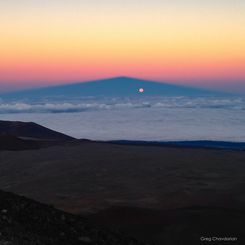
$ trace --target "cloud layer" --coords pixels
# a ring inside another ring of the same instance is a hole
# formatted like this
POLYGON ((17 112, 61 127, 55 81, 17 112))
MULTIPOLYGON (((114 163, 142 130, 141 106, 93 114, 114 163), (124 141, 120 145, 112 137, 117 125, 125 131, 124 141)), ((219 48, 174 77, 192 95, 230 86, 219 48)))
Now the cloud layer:
POLYGON ((161 97, 159 98, 149 98, 140 100, 127 98, 127 99, 116 98, 99 100, 94 99, 78 101, 72 101, 34 102, 23 102, 19 101, 13 102, 0 102, 0 114, 19 113, 72 113, 88 111, 103 110, 123 109, 152 108, 196 108, 219 109, 245 110, 245 102, 244 98, 235 98, 231 97, 223 98, 219 98, 201 97, 197 98, 181 97, 161 97))

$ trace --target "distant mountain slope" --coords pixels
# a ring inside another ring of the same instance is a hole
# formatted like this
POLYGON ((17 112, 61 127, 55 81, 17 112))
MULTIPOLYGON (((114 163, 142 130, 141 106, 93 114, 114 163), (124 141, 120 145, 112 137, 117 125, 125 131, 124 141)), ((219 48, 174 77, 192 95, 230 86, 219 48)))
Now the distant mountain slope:
POLYGON ((80 83, 50 87, 30 90, 1 95, 2 98, 9 99, 31 98, 56 97, 68 97, 91 96, 126 96, 145 95, 152 96, 156 95, 175 96, 193 96, 208 95, 212 95, 223 94, 217 92, 185 86, 176 85, 138 79, 125 77, 118 77, 114 78, 80 83), (139 93, 139 88, 144 88, 144 93, 139 93))
POLYGON ((69 136, 63 134, 52 130, 32 122, 27 122, 7 121, 0 121, 0 134, 7 134, 23 138, 27 138, 43 140, 72 140, 73 138, 69 136))
POLYGON ((86 219, 57 210, 51 207, 11 193, 0 191, 0 244, 11 245, 38 245, 82 245, 86 244, 97 245, 138 245, 143 243, 138 242, 134 239, 124 236, 117 232, 112 232, 98 228, 89 224, 86 219))
POLYGON ((111 141, 107 142, 110 143, 121 145, 129 145, 150 146, 156 146, 169 147, 190 148, 196 148, 219 149, 240 150, 245 150, 245 142, 235 142, 215 141, 202 140, 198 141, 165 141, 167 142, 161 141, 141 141, 121 140, 115 140, 111 141))

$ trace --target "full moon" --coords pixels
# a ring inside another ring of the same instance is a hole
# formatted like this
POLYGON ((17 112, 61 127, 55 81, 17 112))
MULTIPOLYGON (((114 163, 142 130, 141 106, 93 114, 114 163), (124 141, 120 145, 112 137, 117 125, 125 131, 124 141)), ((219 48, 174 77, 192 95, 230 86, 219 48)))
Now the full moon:
POLYGON ((144 88, 139 88, 139 92, 142 93, 144 93, 144 88))

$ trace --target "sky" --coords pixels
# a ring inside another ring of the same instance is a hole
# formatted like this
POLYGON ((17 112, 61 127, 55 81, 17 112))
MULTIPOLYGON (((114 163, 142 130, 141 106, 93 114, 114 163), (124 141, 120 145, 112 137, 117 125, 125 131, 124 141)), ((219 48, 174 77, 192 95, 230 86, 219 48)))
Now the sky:
POLYGON ((0 0, 0 91, 43 86, 80 81, 84 81, 117 76, 127 76, 181 84, 224 89, 228 90, 245 92, 245 0, 114 0, 0 0))

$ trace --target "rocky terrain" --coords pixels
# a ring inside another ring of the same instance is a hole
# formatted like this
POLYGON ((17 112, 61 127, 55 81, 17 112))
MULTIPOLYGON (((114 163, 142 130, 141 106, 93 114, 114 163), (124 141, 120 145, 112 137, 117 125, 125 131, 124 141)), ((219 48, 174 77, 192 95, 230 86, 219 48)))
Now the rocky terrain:
POLYGON ((123 235, 115 231, 111 231, 99 228, 90 224, 86 219, 57 210, 50 206, 39 203, 29 199, 6 192, 0 191, 0 245, 73 245, 88 244, 95 245, 144 245, 132 238, 123 235))

